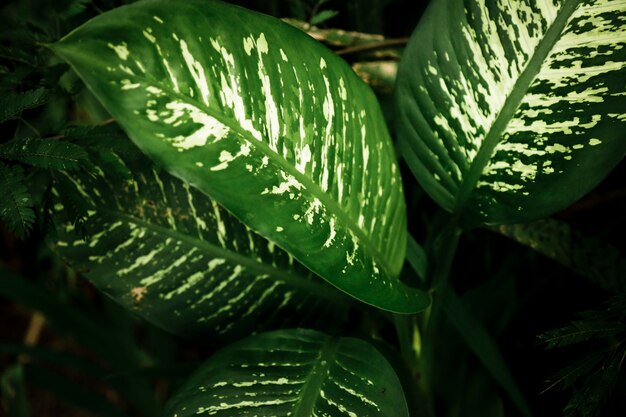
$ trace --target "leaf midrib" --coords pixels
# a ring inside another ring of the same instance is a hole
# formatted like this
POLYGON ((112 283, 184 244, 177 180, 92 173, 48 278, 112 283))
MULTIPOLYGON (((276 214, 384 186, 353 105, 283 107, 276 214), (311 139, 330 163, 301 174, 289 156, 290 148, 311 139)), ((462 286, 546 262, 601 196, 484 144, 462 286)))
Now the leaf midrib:
POLYGON ((327 339, 320 351, 316 362, 308 374, 300 392, 299 399, 290 414, 291 417, 309 417, 313 415, 313 411, 318 398, 320 397, 322 384, 326 378, 329 369, 334 360, 335 355, 338 348, 339 342, 338 338, 333 337, 327 339))
POLYGON ((505 103, 486 136, 476 156, 472 162, 468 173, 463 180, 456 197, 454 211, 457 215, 462 212, 492 156, 494 149, 501 142, 503 132, 522 101, 535 77, 539 72, 548 55, 558 40, 569 18, 582 0, 568 0, 559 11, 557 16, 538 45, 532 57, 524 70, 520 75, 505 103))
POLYGON ((304 279, 285 271, 261 263, 239 254, 217 246, 207 241, 198 239, 193 237, 144 220, 128 214, 121 211, 102 207, 96 207, 96 210, 107 213, 129 223, 133 223, 139 226, 182 242, 189 245, 205 251, 216 257, 225 258, 232 262, 246 267, 252 270, 278 277, 294 287, 323 298, 337 302, 345 302, 344 298, 341 293, 325 287, 310 280, 304 279))
POLYGON ((239 124, 234 122, 220 113, 214 112, 201 102, 172 90, 170 86, 164 86, 156 80, 146 77, 138 75, 133 75, 134 79, 142 80, 150 86, 150 83, 171 95, 188 103, 195 106, 210 116, 218 120, 253 145, 261 147, 264 151, 265 155, 272 158, 283 170, 291 175, 304 185, 309 192, 320 200, 329 211, 338 218, 340 218, 350 231, 354 233, 375 258, 378 266, 382 267, 388 277, 392 277, 391 268, 386 258, 373 243, 367 234, 358 226, 356 222, 343 211, 337 202, 321 189, 319 185, 310 178, 299 171, 292 165, 271 149, 267 143, 263 141, 259 141, 251 137, 249 133, 242 128, 239 124))

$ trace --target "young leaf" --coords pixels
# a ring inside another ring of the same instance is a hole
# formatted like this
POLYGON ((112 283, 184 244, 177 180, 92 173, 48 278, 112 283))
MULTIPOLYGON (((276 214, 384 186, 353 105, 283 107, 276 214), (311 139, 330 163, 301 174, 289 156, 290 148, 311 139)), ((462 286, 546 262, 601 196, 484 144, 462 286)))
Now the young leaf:
POLYGON ((72 143, 47 139, 20 138, 12 140, 4 144, 0 145, 0 158, 21 162, 30 165, 41 168, 49 168, 61 170, 74 170, 88 165, 88 155, 84 149, 72 143))
POLYGON ((157 0, 139 2, 98 16, 52 46, 53 50, 68 62, 142 150, 171 173, 211 196, 256 232, 273 241, 326 280, 360 300, 393 312, 417 312, 430 304, 428 294, 407 287, 397 279, 404 261, 406 241, 406 215, 401 181, 388 131, 374 94, 362 83, 345 62, 298 30, 278 20, 220 2, 193 0, 180 3, 157 0))
POLYGON ((311 18, 310 23, 312 25, 317 25, 326 21, 338 15, 338 11, 332 10, 325 10, 321 11, 311 18))
POLYGON ((626 75, 626 24, 625 2, 604 0, 536 2, 529 1, 501 2, 483 0, 467 3, 460 0, 433 0, 413 35, 399 68, 397 90, 398 130, 404 156, 421 185, 444 208, 461 216, 466 226, 520 222, 540 218, 567 206, 598 184, 626 153, 622 132, 626 123, 626 87, 623 81, 626 75))
POLYGON ((8 227, 13 232, 21 239, 25 239, 29 234, 35 219, 35 215, 33 209, 33 203, 31 195, 23 183, 24 177, 23 169, 19 166, 8 166, 0 162, 0 189, 4 194, 0 201, 0 218, 8 227))
POLYGON ((409 417, 406 401, 398 378, 385 358, 372 345, 357 339, 332 337, 311 330, 298 329, 259 334, 227 347, 217 353, 193 375, 174 397, 167 403, 164 417, 184 417, 205 413, 216 417, 254 415, 259 417, 280 416, 305 417, 322 416, 409 417))
POLYGON ((142 154, 116 159, 132 175, 129 179, 116 174, 121 170, 95 161, 95 176, 65 174, 65 180, 54 185, 53 220, 59 225, 55 243, 56 251, 98 287, 120 303, 163 328, 186 337, 206 335, 232 337, 263 328, 300 324, 300 320, 331 319, 345 301, 341 293, 316 278, 289 255, 268 241, 255 234, 205 195, 155 167, 142 154), (75 216, 67 207, 80 199, 81 209, 90 238, 83 240, 82 235, 75 233, 75 216))
POLYGON ((23 93, 11 94, 2 98, 0 101, 0 123, 20 117, 20 114, 25 110, 40 106, 46 103, 50 94, 49 90, 42 88, 37 88, 39 89, 28 91, 23 93))

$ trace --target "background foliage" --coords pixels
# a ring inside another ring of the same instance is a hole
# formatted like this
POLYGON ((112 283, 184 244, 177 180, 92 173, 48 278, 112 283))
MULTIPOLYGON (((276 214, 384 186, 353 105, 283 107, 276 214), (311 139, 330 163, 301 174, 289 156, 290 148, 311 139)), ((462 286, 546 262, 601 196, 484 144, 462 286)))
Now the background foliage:
MULTIPOLYGON (((49 182, 60 179, 60 191, 75 202, 63 212, 86 237, 90 234, 87 209, 70 184, 63 185, 62 170, 77 171, 91 179, 95 161, 117 169, 121 179, 129 174, 112 161, 114 153, 128 155, 134 152, 110 118, 67 66, 40 44, 54 41, 87 19, 126 2, 73 0, 55 1, 14 0, 3 5, 0 23, 0 84, 1 99, 0 198, 0 297, 0 388, 2 413, 12 416, 136 416, 155 416, 188 375, 219 346, 214 340, 192 341, 167 334, 128 312, 103 295, 81 276, 85 271, 68 269, 50 250, 44 238, 56 229, 46 210, 55 203, 49 182)), ((623 392, 626 381, 620 369, 624 355, 624 252, 626 193, 623 182, 626 169, 623 161, 594 191, 553 218, 528 225, 473 230, 463 235, 451 273, 451 292, 459 295, 430 337, 433 342, 424 346, 426 384, 431 410, 423 410, 428 401, 407 391, 410 409, 416 414, 432 412, 442 416, 482 416, 521 415, 525 401, 534 415, 591 415, 601 409, 603 416, 622 416, 626 410, 623 396, 609 394, 623 392), (465 310, 470 311, 474 321, 463 320, 465 310), (496 351, 488 342, 492 337, 497 343, 496 351)), ((387 0, 359 1, 238 1, 237 4, 275 16, 292 18, 348 61, 375 89, 390 126, 394 125, 390 93, 394 78, 393 66, 420 16, 412 2, 387 0), (366 34, 381 34, 394 41, 387 47, 384 39, 366 34), (363 48, 361 43, 374 42, 377 48, 363 48), (313 22, 320 27, 311 29, 301 22, 313 22), (350 34, 330 28, 356 31, 350 34)), ((375 314, 353 307, 346 312, 343 334, 369 339, 379 347, 405 382, 413 377, 401 360, 404 339, 397 340, 393 326, 375 314)), ((402 165, 410 232, 430 253, 434 247, 433 235, 446 216, 418 186, 406 166, 402 165)), ((403 277, 410 282, 420 283, 420 275, 405 267, 403 277)), ((423 265, 419 259, 407 259, 415 266, 423 265)))

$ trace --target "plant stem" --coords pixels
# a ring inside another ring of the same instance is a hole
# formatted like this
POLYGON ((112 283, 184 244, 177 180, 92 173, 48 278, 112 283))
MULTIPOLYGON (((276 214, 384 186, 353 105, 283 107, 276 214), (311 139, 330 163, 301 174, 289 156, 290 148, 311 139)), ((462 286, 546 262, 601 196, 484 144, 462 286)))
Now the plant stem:
POLYGON ((406 315, 394 314, 393 317, 395 325, 402 357, 409 370, 411 384, 407 389, 413 392, 406 392, 412 399, 409 404, 413 403, 411 409, 411 415, 422 417, 436 417, 430 392, 422 377, 423 373, 421 363, 421 338, 417 324, 418 315, 406 315))
POLYGON ((433 301, 426 313, 428 319, 424 321, 424 332, 427 342, 424 347, 424 377, 430 380, 432 374, 430 368, 433 362, 436 333, 441 320, 443 301, 446 295, 446 290, 450 272, 456 253, 461 231, 454 217, 449 223, 444 226, 439 234, 435 239, 433 247, 432 260, 434 268, 432 272, 431 286, 433 301))
MULTIPOLYGON (((435 330, 441 314, 441 303, 444 296, 446 284, 455 255, 461 232, 454 217, 450 222, 445 225, 435 240, 432 258, 434 269, 432 274, 431 285, 433 296, 433 302, 427 310, 417 315, 404 315, 394 314, 393 318, 402 357, 408 368, 413 382, 414 395, 418 397, 421 409, 418 415, 429 417, 436 417, 433 405, 431 391, 431 368, 433 359, 435 330), (425 333, 425 337, 422 341, 421 328, 425 333)), ((418 275, 417 263, 411 263, 414 270, 418 275)))

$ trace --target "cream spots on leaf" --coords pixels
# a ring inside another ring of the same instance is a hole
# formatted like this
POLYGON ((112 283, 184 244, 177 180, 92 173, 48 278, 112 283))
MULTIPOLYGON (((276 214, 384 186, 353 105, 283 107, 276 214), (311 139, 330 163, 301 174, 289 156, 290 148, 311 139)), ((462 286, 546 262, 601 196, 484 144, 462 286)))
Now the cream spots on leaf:
POLYGON ((126 42, 122 42, 121 44, 117 45, 111 44, 113 43, 108 43, 107 46, 113 50, 120 59, 124 60, 124 61, 128 59, 130 52, 129 54, 128 46, 126 42))

